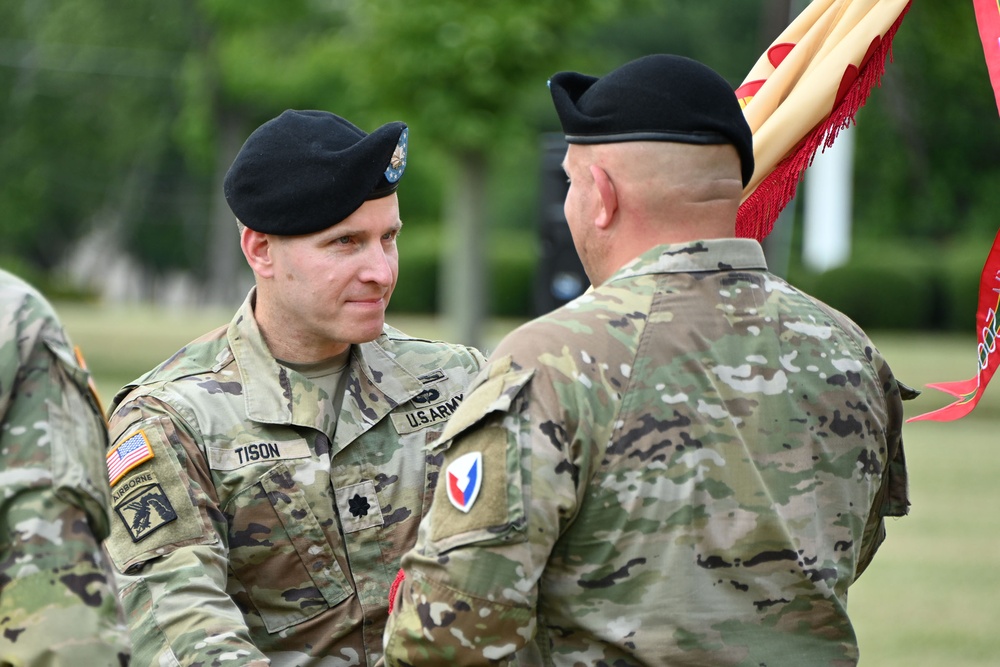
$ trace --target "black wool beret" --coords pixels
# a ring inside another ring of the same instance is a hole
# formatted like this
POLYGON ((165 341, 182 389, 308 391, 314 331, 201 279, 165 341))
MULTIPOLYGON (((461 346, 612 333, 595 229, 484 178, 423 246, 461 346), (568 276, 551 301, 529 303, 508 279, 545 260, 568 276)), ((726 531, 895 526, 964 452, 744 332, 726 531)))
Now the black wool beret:
POLYGON ((229 169, 224 180, 224 193, 231 210, 242 223, 255 231, 279 235, 301 235, 325 229, 345 219, 367 201, 394 193, 405 168, 408 130, 403 122, 391 122, 368 134, 346 120, 330 112, 286 110, 279 116, 263 124, 248 137, 229 169))
POLYGON ((573 72, 561 72, 550 77, 549 88, 568 143, 591 144, 633 141, 662 141, 698 144, 732 144, 740 155, 743 186, 750 182, 754 167, 752 135, 734 91, 725 79, 706 65, 681 56, 659 54, 646 56, 630 62, 600 78, 573 72))

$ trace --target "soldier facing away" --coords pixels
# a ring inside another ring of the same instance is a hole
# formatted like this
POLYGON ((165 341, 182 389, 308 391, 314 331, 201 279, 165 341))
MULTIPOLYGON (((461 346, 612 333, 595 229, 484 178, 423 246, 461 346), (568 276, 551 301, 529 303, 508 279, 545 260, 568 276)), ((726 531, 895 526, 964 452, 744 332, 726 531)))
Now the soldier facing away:
POLYGON ((255 285, 229 325, 202 336, 117 394, 110 410, 111 445, 108 467, 115 515, 108 548, 116 566, 137 665, 369 665, 380 658, 389 588, 429 501, 440 465, 423 447, 437 438, 484 359, 476 349, 409 337, 384 324, 385 309, 397 280, 397 236, 401 226, 396 189, 406 163, 407 127, 391 122, 368 134, 328 111, 287 111, 253 131, 234 161, 225 180, 225 196, 240 223, 241 248, 255 275, 255 285))
POLYGON ((50 304, 31 285, 0 269, 0 665, 67 667, 117 667, 128 665, 130 652, 128 638, 115 592, 113 572, 99 545, 108 534, 109 497, 103 466, 108 437, 104 417, 89 383, 89 376, 50 304))
POLYGON ((563 166, 571 182, 563 209, 593 289, 558 310, 523 326, 503 340, 433 451, 444 456, 442 478, 414 549, 403 558, 404 578, 385 634, 388 665, 612 665, 622 667, 678 665, 847 665, 859 660, 856 640, 846 609, 848 588, 866 568, 884 537, 884 518, 908 512, 900 387, 870 339, 848 318, 768 273, 761 247, 755 240, 733 238, 742 189, 753 173, 752 136, 730 85, 713 70, 687 58, 657 54, 633 61, 599 79, 570 71, 553 75, 549 88, 569 145, 563 166))

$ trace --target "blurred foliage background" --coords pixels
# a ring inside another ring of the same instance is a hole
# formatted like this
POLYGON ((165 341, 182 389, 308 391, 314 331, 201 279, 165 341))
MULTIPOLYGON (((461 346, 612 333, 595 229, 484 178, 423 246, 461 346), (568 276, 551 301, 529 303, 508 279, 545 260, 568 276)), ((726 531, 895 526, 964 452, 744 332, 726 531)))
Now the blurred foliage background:
MULTIPOLYGON (((168 3, 145 0, 24 0, 0 5, 0 265, 37 283, 51 296, 236 305, 252 282, 237 248, 234 220, 221 195, 222 177, 248 133, 286 108, 321 108, 346 116, 369 131, 387 121, 403 119, 411 126, 410 164, 400 192, 405 229, 400 241, 402 277, 391 307, 398 312, 436 312, 446 298, 447 266, 467 261, 489 268, 485 315, 517 317, 532 315, 532 278, 538 258, 540 136, 559 127, 544 82, 554 71, 569 69, 601 74, 632 58, 652 52, 675 52, 707 62, 736 86, 802 2, 775 0, 706 3, 699 0, 491 0, 382 0, 376 3, 350 0, 178 0, 168 3), (454 239, 463 234, 474 235, 472 257, 459 256, 454 239)), ((814 275, 798 260, 802 232, 794 214, 781 224, 793 225, 788 277, 871 328, 971 330, 980 270, 999 224, 1000 125, 970 2, 920 0, 911 8, 893 44, 894 61, 857 118, 852 259, 846 267, 814 275)))

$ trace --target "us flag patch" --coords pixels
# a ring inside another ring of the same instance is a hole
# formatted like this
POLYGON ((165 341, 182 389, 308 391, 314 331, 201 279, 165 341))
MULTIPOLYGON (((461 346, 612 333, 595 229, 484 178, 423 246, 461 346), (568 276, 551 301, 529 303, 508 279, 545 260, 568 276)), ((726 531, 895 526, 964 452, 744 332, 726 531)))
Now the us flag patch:
POLYGON ((112 486, 128 472, 140 464, 154 457, 154 453, 144 432, 140 429, 127 438, 108 453, 106 457, 109 481, 112 486))

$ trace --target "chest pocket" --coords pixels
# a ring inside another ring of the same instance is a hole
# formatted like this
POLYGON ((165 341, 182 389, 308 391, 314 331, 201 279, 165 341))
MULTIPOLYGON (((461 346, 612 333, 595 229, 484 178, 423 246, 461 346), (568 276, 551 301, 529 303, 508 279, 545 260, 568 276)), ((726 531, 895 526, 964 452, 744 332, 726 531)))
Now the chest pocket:
POLYGON ((296 481, 288 464, 279 462, 262 475, 256 482, 234 496, 224 509, 229 525, 230 567, 244 588, 268 632, 274 633, 307 620, 348 598, 353 592, 334 553, 328 537, 312 509, 300 484, 296 481))

